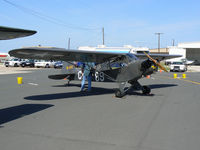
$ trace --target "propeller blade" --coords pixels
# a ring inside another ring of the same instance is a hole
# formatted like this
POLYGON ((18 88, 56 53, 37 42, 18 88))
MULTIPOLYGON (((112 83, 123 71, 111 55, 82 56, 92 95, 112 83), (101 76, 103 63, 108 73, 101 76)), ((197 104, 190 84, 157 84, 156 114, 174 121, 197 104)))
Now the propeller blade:
POLYGON ((158 67, 166 72, 168 72, 164 66, 163 66, 154 59, 149 55, 145 52, 144 53, 150 60, 154 62, 154 65, 155 63, 158 67))

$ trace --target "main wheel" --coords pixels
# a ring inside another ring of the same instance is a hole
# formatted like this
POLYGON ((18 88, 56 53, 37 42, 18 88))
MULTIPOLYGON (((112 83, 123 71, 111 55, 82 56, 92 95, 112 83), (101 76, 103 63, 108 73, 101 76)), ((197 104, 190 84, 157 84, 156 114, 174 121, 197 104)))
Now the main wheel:
POLYGON ((142 93, 145 94, 145 95, 150 93, 151 91, 150 87, 146 86, 143 86, 142 89, 142 93))
POLYGON ((119 98, 122 98, 124 96, 122 92, 118 89, 115 91, 115 96, 119 98))

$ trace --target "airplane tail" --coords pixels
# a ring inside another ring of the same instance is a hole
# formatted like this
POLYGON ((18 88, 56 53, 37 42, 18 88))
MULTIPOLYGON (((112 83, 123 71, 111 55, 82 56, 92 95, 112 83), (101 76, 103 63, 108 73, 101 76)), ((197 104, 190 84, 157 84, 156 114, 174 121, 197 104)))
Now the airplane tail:
POLYGON ((74 80, 76 72, 77 72, 76 64, 75 64, 71 62, 63 62, 63 66, 60 74, 50 75, 47 77, 54 80, 61 80, 66 78, 66 79, 70 80, 74 80))
POLYGON ((63 66, 61 72, 64 74, 75 74, 76 73, 76 69, 77 65, 75 63, 71 62, 63 62, 63 66))

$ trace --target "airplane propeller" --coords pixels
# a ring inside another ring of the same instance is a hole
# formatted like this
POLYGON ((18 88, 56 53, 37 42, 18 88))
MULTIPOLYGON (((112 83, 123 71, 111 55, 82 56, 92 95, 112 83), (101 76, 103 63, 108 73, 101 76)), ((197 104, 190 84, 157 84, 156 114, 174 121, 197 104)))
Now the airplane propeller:
POLYGON ((158 66, 158 67, 166 72, 168 72, 164 66, 163 66, 154 59, 149 55, 145 52, 143 53, 152 61, 154 61, 152 62, 158 66))

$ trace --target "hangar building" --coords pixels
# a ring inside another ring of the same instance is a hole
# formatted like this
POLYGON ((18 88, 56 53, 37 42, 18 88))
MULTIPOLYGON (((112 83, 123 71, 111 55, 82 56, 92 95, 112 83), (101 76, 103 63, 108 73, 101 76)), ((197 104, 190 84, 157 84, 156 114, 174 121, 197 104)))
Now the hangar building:
POLYGON ((196 62, 196 63, 200 63, 200 42, 187 42, 185 43, 180 43, 179 42, 178 47, 182 48, 186 50, 186 57, 188 60, 192 60, 196 62))
POLYGON ((150 53, 158 53, 173 54, 177 54, 182 55, 182 57, 174 59, 166 60, 169 61, 174 61, 186 59, 192 61, 194 61, 195 64, 200 64, 200 42, 187 42, 183 43, 178 43, 178 46, 170 46, 166 48, 161 48, 159 52, 158 49, 150 49, 150 53))

